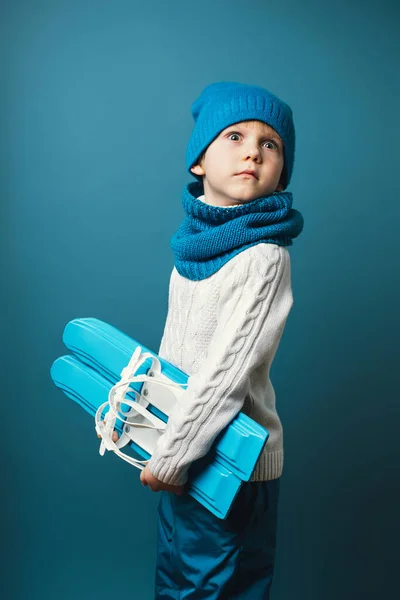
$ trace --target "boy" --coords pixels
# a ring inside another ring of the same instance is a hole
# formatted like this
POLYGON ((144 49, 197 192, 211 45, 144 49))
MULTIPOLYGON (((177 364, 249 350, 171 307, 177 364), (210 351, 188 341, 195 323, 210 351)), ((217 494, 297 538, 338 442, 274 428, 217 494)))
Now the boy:
POLYGON ((158 545, 155 599, 268 600, 274 565, 278 490, 283 464, 282 428, 275 406, 275 392, 269 377, 270 369, 293 303, 290 275, 290 258, 287 248, 302 231, 304 218, 292 207, 292 194, 284 191, 290 181, 294 161, 295 135, 291 108, 264 88, 232 82, 221 82, 208 85, 191 107, 195 124, 187 149, 187 168, 198 180, 185 185, 182 201, 186 216, 171 242, 175 263, 170 282, 168 312, 159 355, 189 374, 188 387, 169 419, 167 427, 141 477, 142 484, 162 493, 158 511, 158 545), (268 429, 270 436, 250 481, 243 485, 226 520, 218 519, 184 492, 190 465, 208 452, 215 439, 240 410, 268 429))

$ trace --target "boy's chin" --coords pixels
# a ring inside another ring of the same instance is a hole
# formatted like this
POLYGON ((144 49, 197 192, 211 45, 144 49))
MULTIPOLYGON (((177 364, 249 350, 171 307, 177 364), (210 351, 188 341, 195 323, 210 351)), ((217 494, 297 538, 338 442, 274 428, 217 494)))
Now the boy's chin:
POLYGON ((234 190, 227 190, 226 195, 231 198, 233 202, 237 202, 244 203, 253 201, 258 199, 264 197, 271 195, 274 191, 266 190, 256 190, 236 189, 234 190))
POLYGON ((247 180, 243 181, 235 181, 235 185, 229 185, 227 191, 233 197, 241 198, 249 200, 255 199, 271 195, 275 192, 275 187, 272 185, 268 185, 260 186, 259 182, 253 183, 247 180))
POLYGON ((236 204, 240 205, 248 203, 263 197, 272 195, 274 192, 270 185, 266 190, 265 186, 261 189, 249 182, 243 183, 238 180, 234 181, 229 180, 223 183, 221 182, 217 185, 208 181, 205 186, 205 193, 207 197, 207 191, 211 198, 217 199, 225 205, 232 205, 236 204))

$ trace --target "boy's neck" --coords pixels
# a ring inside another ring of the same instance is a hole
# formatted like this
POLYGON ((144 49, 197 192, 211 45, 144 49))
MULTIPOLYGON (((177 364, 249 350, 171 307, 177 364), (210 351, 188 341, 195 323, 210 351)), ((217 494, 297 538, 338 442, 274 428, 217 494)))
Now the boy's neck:
MULTIPOLYGON (((209 205, 216 206, 207 201, 207 200, 204 193, 203 195, 199 196, 198 199, 205 203, 209 205)), ((224 208, 228 208, 235 207, 238 205, 236 204, 232 205, 225 205, 224 208)))

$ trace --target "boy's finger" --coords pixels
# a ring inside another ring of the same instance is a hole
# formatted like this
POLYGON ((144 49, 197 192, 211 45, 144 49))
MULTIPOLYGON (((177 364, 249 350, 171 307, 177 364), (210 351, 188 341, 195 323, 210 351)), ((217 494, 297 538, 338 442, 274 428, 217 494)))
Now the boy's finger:
MULTIPOLYGON (((118 432, 114 431, 113 430, 112 436, 112 440, 113 442, 117 442, 119 438, 118 432)), ((103 437, 99 434, 97 434, 97 437, 100 439, 103 437)), ((104 420, 102 423, 104 424, 104 420)))

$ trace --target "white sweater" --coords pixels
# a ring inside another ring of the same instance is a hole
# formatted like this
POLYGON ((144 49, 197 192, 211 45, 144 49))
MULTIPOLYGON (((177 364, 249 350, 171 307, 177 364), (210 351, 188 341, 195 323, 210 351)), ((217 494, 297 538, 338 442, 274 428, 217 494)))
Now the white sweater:
POLYGON ((237 254, 214 274, 200 281, 192 281, 180 275, 174 267, 170 278, 168 312, 160 348, 159 355, 189 375, 188 385, 170 416, 164 433, 160 438, 148 465, 153 475, 165 483, 180 485, 186 482, 188 469, 192 462, 206 455, 218 434, 226 427, 240 410, 268 429, 270 436, 252 475, 251 481, 270 480, 281 476, 283 465, 283 439, 282 428, 275 404, 275 392, 270 379, 270 369, 280 341, 288 315, 293 304, 290 258, 287 248, 268 243, 260 243, 237 254))

